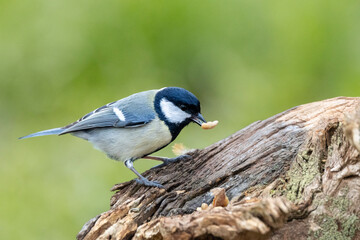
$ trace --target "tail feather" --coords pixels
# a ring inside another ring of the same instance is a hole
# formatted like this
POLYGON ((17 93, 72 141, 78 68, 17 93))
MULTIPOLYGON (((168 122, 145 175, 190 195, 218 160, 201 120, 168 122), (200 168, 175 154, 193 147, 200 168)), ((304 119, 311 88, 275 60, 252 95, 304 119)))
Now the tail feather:
POLYGON ((21 139, 22 139, 34 137, 48 135, 57 135, 61 133, 61 132, 65 130, 62 128, 53 128, 55 129, 51 129, 38 132, 30 134, 30 135, 25 136, 18 138, 21 139))

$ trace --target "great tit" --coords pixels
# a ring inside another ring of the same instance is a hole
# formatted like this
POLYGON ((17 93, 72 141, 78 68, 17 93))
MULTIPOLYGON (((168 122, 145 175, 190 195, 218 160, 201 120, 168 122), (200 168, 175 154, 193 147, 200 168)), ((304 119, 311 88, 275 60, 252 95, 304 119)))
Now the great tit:
POLYGON ((162 166, 186 158, 186 155, 173 158, 154 157, 149 155, 163 148, 173 141, 177 137, 181 130, 191 122, 196 122, 199 126, 206 122, 200 112, 200 102, 192 93, 182 88, 176 87, 167 87, 157 90, 152 90, 136 93, 127 97, 105 105, 87 114, 75 122, 63 127, 46 130, 34 133, 20 138, 21 139, 39 136, 50 135, 61 135, 69 133, 75 136, 86 140, 93 144, 94 147, 106 153, 109 158, 124 162, 126 167, 133 171, 138 177, 137 182, 147 186, 164 188, 159 182, 149 180, 144 177, 134 168, 133 163, 136 159, 145 158, 163 161, 162 166))

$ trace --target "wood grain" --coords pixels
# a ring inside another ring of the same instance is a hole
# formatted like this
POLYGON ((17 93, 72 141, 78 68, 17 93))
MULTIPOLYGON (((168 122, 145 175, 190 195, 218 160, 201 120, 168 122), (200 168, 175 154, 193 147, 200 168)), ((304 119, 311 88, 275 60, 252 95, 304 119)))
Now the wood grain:
POLYGON ((159 169, 147 170, 143 175, 151 180, 156 179, 167 189, 151 188, 137 185, 135 181, 118 184, 113 187, 115 194, 111 197, 111 209, 90 220, 78 234, 77 239, 269 239, 316 239, 330 233, 356 239, 358 235, 360 207, 360 157, 357 148, 359 117, 358 113, 360 98, 339 97, 295 107, 263 121, 258 121, 228 137, 204 149, 190 152, 192 159, 172 164, 159 169), (215 188, 224 189, 231 202, 226 206, 211 206, 215 195, 210 192, 215 188), (324 219, 335 224, 324 226, 324 219), (204 203, 210 206, 204 209, 204 203))

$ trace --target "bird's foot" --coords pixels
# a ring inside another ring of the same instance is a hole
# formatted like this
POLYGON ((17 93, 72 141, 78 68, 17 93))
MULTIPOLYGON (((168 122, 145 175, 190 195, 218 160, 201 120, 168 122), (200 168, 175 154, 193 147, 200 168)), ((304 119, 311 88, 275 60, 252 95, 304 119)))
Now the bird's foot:
POLYGON ((180 161, 184 161, 188 160, 192 158, 190 155, 183 155, 173 158, 163 158, 160 160, 164 162, 163 163, 152 168, 150 169, 153 169, 160 168, 169 164, 172 163, 180 161))
POLYGON ((152 187, 164 188, 165 187, 158 182, 156 181, 151 181, 145 178, 138 178, 134 180, 138 183, 138 184, 147 186, 152 187))

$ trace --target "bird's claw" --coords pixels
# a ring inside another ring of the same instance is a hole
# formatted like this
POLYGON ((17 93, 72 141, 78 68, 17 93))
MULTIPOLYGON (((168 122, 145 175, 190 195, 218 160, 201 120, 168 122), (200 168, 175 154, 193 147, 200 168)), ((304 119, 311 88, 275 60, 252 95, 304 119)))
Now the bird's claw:
POLYGON ((143 179, 136 178, 138 179, 135 179, 135 180, 138 184, 147 186, 152 187, 164 188, 165 187, 158 182, 156 181, 151 181, 145 178, 143 179))
POLYGON ((189 160, 193 157, 192 156, 185 154, 180 156, 179 156, 175 158, 172 159, 176 160, 173 162, 180 161, 184 161, 189 160))
POLYGON ((155 166, 150 169, 155 169, 163 167, 169 164, 174 163, 180 161, 184 161, 188 160, 192 158, 190 155, 183 155, 173 158, 165 158, 162 160, 163 162, 162 164, 158 165, 155 166))

